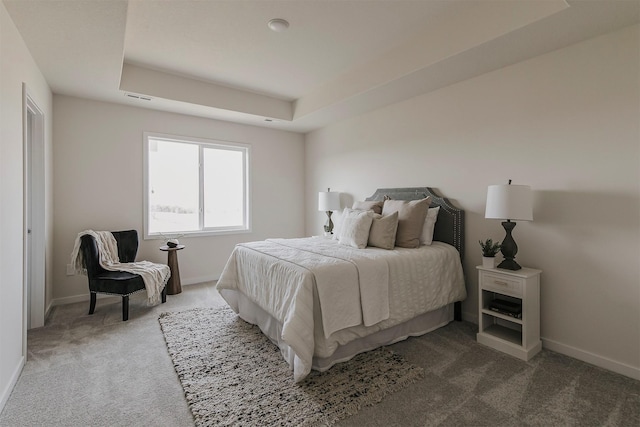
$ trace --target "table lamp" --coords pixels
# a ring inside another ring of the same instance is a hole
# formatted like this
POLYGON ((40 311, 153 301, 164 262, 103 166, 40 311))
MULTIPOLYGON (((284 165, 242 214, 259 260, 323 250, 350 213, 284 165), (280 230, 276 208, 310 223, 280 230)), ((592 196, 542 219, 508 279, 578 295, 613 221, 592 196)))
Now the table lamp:
POLYGON ((325 234, 333 234, 333 223, 331 219, 332 212, 340 209, 340 201, 339 192, 331 192, 329 187, 326 192, 319 192, 318 203, 318 211, 325 211, 328 217, 326 225, 324 227, 325 234))
POLYGON ((528 185, 511 185, 511 179, 507 185, 489 185, 487 194, 485 218, 490 219, 503 219, 502 225, 506 231, 506 235, 501 245, 501 249, 504 259, 498 266, 498 268, 513 270, 518 270, 522 268, 515 260, 515 256, 518 250, 517 244, 512 236, 512 231, 516 224, 511 220, 522 221, 533 221, 531 189, 528 185))

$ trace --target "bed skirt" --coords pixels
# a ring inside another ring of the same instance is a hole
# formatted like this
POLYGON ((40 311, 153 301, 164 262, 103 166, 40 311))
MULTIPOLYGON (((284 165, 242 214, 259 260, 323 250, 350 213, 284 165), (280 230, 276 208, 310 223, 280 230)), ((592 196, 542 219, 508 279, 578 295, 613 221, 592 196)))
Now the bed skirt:
MULTIPOLYGON (((326 371, 335 364, 349 360, 358 354, 383 346, 392 344, 406 339, 411 336, 420 336, 446 325, 454 319, 454 303, 444 307, 428 312, 402 323, 386 329, 375 332, 365 337, 356 339, 338 347, 330 357, 313 357, 312 369, 319 371, 326 371)), ((241 318, 249 323, 257 325, 266 336, 279 347, 283 357, 293 370, 296 358, 294 352, 281 338, 282 324, 260 307, 242 294, 233 290, 224 289, 220 292, 229 305, 236 311, 241 318)))

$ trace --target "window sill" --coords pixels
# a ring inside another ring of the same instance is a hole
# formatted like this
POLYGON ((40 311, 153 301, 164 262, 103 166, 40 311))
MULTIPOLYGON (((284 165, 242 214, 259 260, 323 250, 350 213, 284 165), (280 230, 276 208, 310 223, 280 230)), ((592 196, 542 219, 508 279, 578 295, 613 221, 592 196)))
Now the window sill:
POLYGON ((184 238, 199 237, 209 237, 225 235, 244 234, 250 233, 253 231, 250 229, 232 229, 230 230, 201 231, 185 232, 168 232, 163 234, 153 234, 149 235, 145 233, 143 240, 166 240, 170 238, 177 238, 173 236, 179 236, 178 239, 184 238))

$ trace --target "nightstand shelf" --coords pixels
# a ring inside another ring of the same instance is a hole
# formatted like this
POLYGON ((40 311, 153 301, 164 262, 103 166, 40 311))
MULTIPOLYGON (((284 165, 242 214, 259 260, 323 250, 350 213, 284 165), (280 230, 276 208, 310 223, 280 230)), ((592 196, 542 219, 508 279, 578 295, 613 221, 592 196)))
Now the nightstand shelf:
POLYGON ((522 320, 506 315, 487 309, 481 309, 482 313, 487 315, 506 320, 513 323, 522 325, 522 320))
POLYGON ((479 331, 477 335, 478 342, 526 361, 539 352, 541 348, 540 332, 539 281, 541 270, 525 268, 515 271, 478 266, 479 276, 479 331), (491 310, 490 305, 494 308, 499 301, 508 304, 519 312, 519 318, 491 310))
POLYGON ((520 347, 522 346, 522 336, 521 332, 498 324, 493 324, 484 330, 484 333, 489 335, 520 347))

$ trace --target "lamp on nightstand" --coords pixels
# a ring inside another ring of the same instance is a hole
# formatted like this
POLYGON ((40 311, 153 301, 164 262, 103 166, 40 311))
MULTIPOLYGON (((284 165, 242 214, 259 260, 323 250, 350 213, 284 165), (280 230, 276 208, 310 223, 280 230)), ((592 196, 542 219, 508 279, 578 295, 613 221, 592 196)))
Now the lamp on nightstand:
POLYGON ((340 203, 339 192, 331 192, 329 187, 326 192, 319 192, 318 203, 318 211, 325 211, 328 217, 326 225, 324 227, 325 234, 329 234, 329 235, 333 233, 333 223, 331 219, 332 212, 340 209, 340 203))
POLYGON ((513 270, 518 270, 522 268, 515 260, 515 256, 518 250, 517 245, 511 234, 516 224, 510 220, 527 221, 533 221, 531 189, 528 185, 511 185, 511 179, 507 185, 490 185, 488 188, 486 206, 485 218, 492 219, 507 219, 501 223, 507 233, 501 245, 501 249, 504 259, 498 266, 498 268, 513 270))

